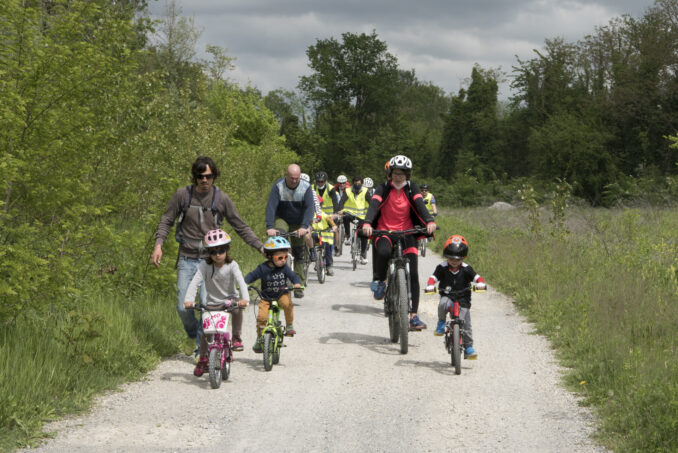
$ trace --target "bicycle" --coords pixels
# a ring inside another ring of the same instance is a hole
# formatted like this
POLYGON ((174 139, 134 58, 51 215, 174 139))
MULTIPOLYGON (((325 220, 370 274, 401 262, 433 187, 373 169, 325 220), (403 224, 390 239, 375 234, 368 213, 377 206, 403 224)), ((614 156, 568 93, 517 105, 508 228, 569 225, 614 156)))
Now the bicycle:
POLYGON ((318 280, 320 284, 324 284, 325 280, 327 269, 325 262, 325 250, 321 235, 322 232, 332 232, 331 227, 326 229, 318 230, 314 230, 313 233, 317 233, 317 243, 315 238, 313 238, 313 252, 311 256, 315 255, 315 268, 317 275, 318 280))
MULTIPOLYGON (((439 290, 441 295, 450 298, 453 302, 449 309, 450 319, 446 322, 444 340, 445 347, 451 358, 451 364, 455 369, 455 375, 461 375, 461 352, 465 350, 464 337, 466 333, 465 324, 464 320, 460 318, 460 304, 458 299, 469 291, 478 292, 485 292, 485 289, 477 289, 475 285, 471 285, 467 288, 454 291, 449 287, 439 290)), ((428 294, 435 294, 435 292, 429 292, 428 294)))
POLYGON ((237 300, 233 299, 229 299, 222 304, 216 306, 212 305, 206 306, 201 305, 192 307, 192 309, 200 312, 201 316, 201 325, 202 333, 207 342, 209 382, 212 388, 216 389, 220 387, 222 380, 228 380, 230 373, 231 363, 233 360, 233 354, 231 338, 227 328, 231 312, 238 308, 237 300))
POLYGON ((389 318, 389 338, 392 343, 400 342, 400 352, 405 355, 408 351, 409 315, 412 297, 410 283, 410 274, 409 259, 403 256, 403 240, 405 236, 412 234, 428 234, 426 227, 416 227, 411 229, 398 231, 384 230, 373 230, 373 235, 386 234, 390 236, 393 243, 392 253, 388 266, 384 304, 385 315, 389 318))
MULTIPOLYGON (((426 257, 427 244, 430 239, 428 238, 423 238, 425 239, 420 239, 418 242, 418 247, 419 253, 422 257, 426 257)), ((438 215, 432 213, 433 217, 435 217, 438 215)))
POLYGON ((355 271, 359 262, 361 258, 361 247, 360 240, 358 236, 359 230, 360 219, 350 214, 345 213, 344 215, 351 219, 351 224, 355 227, 351 228, 352 233, 350 237, 350 246, 352 267, 354 271, 355 271))
MULTIPOLYGON (((281 323, 279 319, 281 309, 277 301, 269 301, 268 319, 266 324, 261 333, 263 340, 263 355, 264 369, 270 372, 274 364, 278 364, 285 334, 285 328, 281 323)), ((266 300, 263 296, 259 288, 252 286, 248 286, 248 289, 255 291, 257 294, 255 301, 255 306, 262 300, 266 300)))
POLYGON ((335 256, 341 256, 342 254, 343 241, 344 241, 345 234, 343 222, 339 220, 337 223, 338 231, 337 235, 337 239, 334 244, 335 248, 335 256))

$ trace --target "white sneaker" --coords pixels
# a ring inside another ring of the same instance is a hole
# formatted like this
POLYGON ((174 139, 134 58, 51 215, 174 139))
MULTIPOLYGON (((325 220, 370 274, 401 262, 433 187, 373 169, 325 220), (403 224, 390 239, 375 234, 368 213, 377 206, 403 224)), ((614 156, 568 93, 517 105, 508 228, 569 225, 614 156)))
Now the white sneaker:
POLYGON ((364 265, 368 264, 368 262, 367 258, 361 257, 360 263, 362 264, 360 265, 364 265))

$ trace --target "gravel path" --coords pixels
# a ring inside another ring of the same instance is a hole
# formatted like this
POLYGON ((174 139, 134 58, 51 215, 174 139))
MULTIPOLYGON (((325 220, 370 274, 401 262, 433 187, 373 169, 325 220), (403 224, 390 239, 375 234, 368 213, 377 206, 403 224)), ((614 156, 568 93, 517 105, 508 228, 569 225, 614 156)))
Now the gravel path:
MULTIPOLYGON (((387 319, 383 315, 383 303, 373 300, 369 288, 371 264, 352 272, 346 256, 336 259, 336 275, 320 286, 312 272, 305 298, 298 300, 295 309, 297 336, 287 340, 279 362, 270 373, 264 371, 261 356, 250 351, 255 337, 253 306, 245 316, 245 352, 237 353, 230 377, 217 391, 211 389, 206 375, 199 379, 192 376, 193 360, 183 355, 165 360, 142 381, 124 385, 119 392, 100 397, 90 414, 53 423, 45 429, 59 432, 56 438, 45 443, 39 451, 166 451, 170 452, 201 451, 258 452, 267 449, 286 452, 420 451, 519 452, 605 452, 591 440, 593 419, 588 411, 578 406, 576 397, 559 386, 561 371, 545 338, 535 335, 507 298, 493 290, 475 295, 472 312, 475 344, 480 360, 463 362, 462 375, 455 376, 441 338, 431 335, 437 318, 437 296, 422 296, 419 315, 430 327, 421 333, 410 333, 410 353, 401 356, 398 345, 389 343, 387 319)), ((422 285, 441 258, 431 253, 420 261, 422 285)))

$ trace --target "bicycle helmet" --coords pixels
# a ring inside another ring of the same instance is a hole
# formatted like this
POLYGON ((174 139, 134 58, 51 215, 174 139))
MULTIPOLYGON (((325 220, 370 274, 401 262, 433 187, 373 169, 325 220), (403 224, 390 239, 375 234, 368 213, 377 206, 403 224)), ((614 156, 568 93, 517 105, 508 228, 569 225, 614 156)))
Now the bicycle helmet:
POLYGON ((344 175, 339 175, 337 178, 337 183, 342 184, 347 182, 347 177, 344 175))
POLYGON ((428 190, 429 188, 428 184, 421 184, 420 189, 423 190, 428 190))
POLYGON ((412 164, 411 160, 407 157, 403 155, 398 155, 390 159, 389 165, 389 173, 394 169, 401 169, 407 171, 412 171, 412 164))
POLYGON ((464 237, 460 235, 451 235, 446 241, 443 248, 443 255, 445 258, 462 259, 462 260, 466 257, 468 253, 469 247, 468 243, 464 237))
POLYGON ((204 239, 204 243, 206 248, 216 247, 229 244, 231 241, 231 237, 224 230, 219 229, 208 231, 204 239))
POLYGON ((374 183, 372 179, 368 177, 365 177, 363 181, 363 183, 364 187, 368 188, 368 189, 373 187, 374 185, 374 183))
POLYGON ((280 250, 288 250, 292 247, 289 242, 286 238, 279 236, 272 236, 267 239, 264 245, 264 250, 270 252, 280 250))
POLYGON ((300 175, 300 179, 305 181, 310 182, 310 177, 309 175, 305 173, 301 173, 300 175))
POLYGON ((315 177, 315 181, 319 183, 323 183, 326 182, 328 177, 326 172, 322 171, 318 171, 320 172, 316 172, 315 177))

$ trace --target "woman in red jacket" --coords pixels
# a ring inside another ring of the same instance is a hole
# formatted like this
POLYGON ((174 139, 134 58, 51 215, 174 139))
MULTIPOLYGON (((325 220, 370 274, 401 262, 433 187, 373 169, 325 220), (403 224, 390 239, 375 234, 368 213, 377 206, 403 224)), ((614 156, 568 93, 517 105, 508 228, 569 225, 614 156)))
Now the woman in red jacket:
MULTIPOLYGON (((412 165, 411 160, 405 156, 399 155, 390 159, 387 174, 388 180, 377 187, 370 203, 363 227, 363 235, 372 236, 373 229, 394 231, 410 229, 416 226, 425 226, 431 236, 437 227, 426 207, 421 193, 418 186, 410 180, 412 165)), ((384 299, 388 262, 391 256, 392 246, 392 239, 387 235, 379 235, 373 238, 373 280, 371 287, 376 300, 384 299)), ((418 273, 418 257, 417 238, 412 235, 404 237, 404 255, 409 259, 410 267, 410 286, 412 294, 412 305, 410 315, 410 329, 419 330, 425 329, 426 325, 417 316, 420 292, 418 273)))

